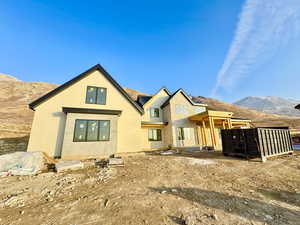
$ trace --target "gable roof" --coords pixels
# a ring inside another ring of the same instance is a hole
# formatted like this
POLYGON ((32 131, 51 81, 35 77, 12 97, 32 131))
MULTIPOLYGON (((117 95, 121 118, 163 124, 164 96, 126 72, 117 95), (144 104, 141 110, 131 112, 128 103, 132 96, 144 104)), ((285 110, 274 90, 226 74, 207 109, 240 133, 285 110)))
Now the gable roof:
POLYGON ((154 95, 150 96, 142 96, 141 95, 140 100, 144 101, 142 105, 143 106, 158 94, 159 92, 164 91, 168 94, 167 95, 171 96, 171 94, 167 88, 165 87, 163 87, 157 91, 154 95))
POLYGON ((161 108, 163 108, 168 105, 170 101, 177 93, 181 92, 184 97, 193 105, 201 105, 205 106, 203 105, 207 106, 204 104, 200 104, 193 102, 191 98, 186 94, 182 88, 179 89, 175 92, 162 104, 161 108))
POLYGON ((172 95, 170 91, 165 87, 162 87, 162 88, 158 90, 155 94, 156 95, 157 94, 162 90, 164 90, 170 97, 172 95))
POLYGON ((142 114, 144 113, 144 111, 128 94, 112 77, 100 64, 97 64, 86 71, 82 73, 70 80, 51 91, 34 101, 29 104, 29 108, 33 110, 38 105, 42 103, 48 99, 54 96, 70 86, 79 81, 87 76, 91 73, 98 70, 119 92, 123 95, 134 108, 142 114))

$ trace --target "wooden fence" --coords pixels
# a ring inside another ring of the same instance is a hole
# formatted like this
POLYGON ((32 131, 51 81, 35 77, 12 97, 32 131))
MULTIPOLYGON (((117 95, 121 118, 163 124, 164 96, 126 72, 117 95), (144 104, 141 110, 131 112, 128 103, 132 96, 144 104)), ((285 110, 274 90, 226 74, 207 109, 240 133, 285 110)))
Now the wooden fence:
POLYGON ((276 156, 291 153, 293 152, 291 136, 290 131, 287 129, 272 129, 258 128, 259 145, 262 161, 265 162, 268 157, 276 156))

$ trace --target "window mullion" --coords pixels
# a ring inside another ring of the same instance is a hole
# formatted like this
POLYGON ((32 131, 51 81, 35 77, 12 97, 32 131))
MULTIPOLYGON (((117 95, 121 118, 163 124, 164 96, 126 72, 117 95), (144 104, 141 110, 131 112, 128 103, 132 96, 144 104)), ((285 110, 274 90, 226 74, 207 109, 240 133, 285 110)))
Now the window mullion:
POLYGON ((96 95, 95 104, 99 103, 98 102, 98 87, 94 88, 96 89, 96 95))
POLYGON ((89 121, 85 120, 85 124, 86 128, 85 133, 85 140, 83 141, 87 142, 88 126, 88 122, 89 121))
POLYGON ((97 141, 100 141, 100 130, 101 130, 100 126, 101 124, 99 119, 98 122, 98 134, 97 141))

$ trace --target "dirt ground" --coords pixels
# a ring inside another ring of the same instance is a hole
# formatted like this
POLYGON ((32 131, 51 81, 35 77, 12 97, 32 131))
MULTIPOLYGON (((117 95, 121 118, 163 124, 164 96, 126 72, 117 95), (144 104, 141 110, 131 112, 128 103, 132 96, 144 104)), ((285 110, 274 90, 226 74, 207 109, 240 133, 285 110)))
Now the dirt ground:
POLYGON ((57 174, 52 172, 40 174, 35 176, 11 177, 0 178, 0 224, 31 224, 42 224, 46 225, 55 224, 77 225, 86 224, 117 225, 141 225, 145 224, 158 225, 162 224, 213 225, 243 225, 274 224, 278 225, 291 224, 295 225, 300 224, 300 153, 269 160, 265 163, 224 157, 218 152, 211 153, 205 152, 186 152, 172 155, 163 155, 152 154, 129 157, 125 158, 125 167, 93 168, 88 168, 76 171, 57 174))

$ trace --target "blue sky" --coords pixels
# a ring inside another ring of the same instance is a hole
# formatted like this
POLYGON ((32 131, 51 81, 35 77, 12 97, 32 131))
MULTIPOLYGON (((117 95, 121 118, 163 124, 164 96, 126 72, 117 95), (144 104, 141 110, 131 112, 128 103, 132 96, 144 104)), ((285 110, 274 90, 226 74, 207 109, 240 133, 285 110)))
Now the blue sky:
POLYGON ((0 50, 0 72, 9 74, 25 81, 42 81, 61 84, 99 62, 122 86, 132 88, 147 93, 154 93, 162 86, 167 86, 172 92, 181 87, 192 95, 213 96, 228 102, 232 102, 248 95, 257 96, 273 95, 300 99, 299 85, 300 81, 300 48, 298 30, 288 25, 290 20, 297 21, 298 11, 283 20, 275 21, 282 26, 274 25, 274 29, 265 35, 261 35, 268 21, 261 23, 275 15, 264 16, 263 5, 246 6, 247 2, 242 0, 155 1, 108 1, 14 0, 2 0, 0 7, 0 50), (239 41, 242 36, 237 32, 240 25, 244 32, 243 14, 249 31, 247 41, 239 41), (247 16, 251 18, 255 16, 260 20, 247 22, 247 16), (293 36, 287 37, 287 31, 292 31, 293 36), (277 39, 269 40, 274 32, 277 39), (264 49, 255 52, 248 49, 264 49), (262 40, 255 40, 262 36, 266 38, 262 40), (223 65, 226 59, 229 66, 223 65), (237 43, 245 43, 236 47, 237 43), (282 44, 282 39, 287 41, 282 44))

